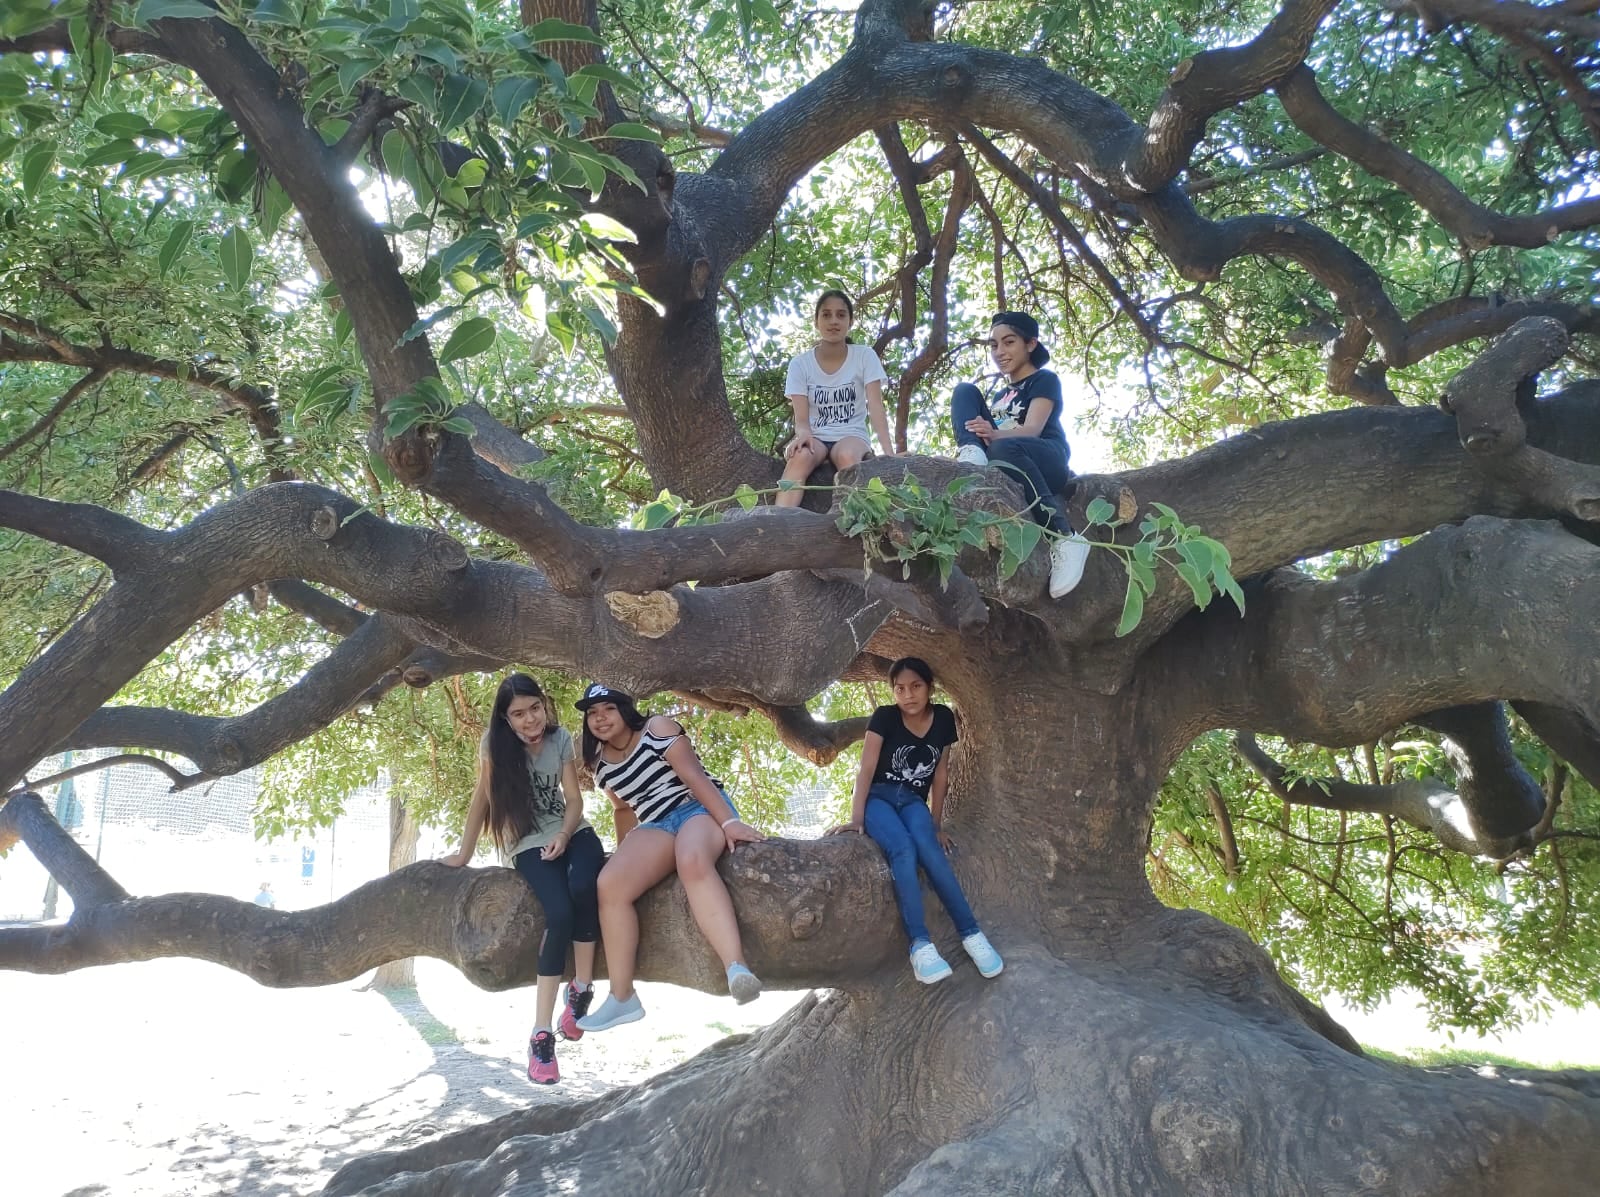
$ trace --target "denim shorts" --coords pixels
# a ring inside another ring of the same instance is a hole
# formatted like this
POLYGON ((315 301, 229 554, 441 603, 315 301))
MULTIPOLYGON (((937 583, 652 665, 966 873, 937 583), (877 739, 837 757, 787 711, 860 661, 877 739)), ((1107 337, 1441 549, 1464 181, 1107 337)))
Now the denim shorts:
MULTIPOLYGON (((692 818, 698 815, 710 816, 710 812, 697 800, 691 798, 669 812, 660 819, 638 824, 642 828, 661 830, 675 836, 682 827, 692 818)), ((723 796, 734 813, 730 818, 737 817, 739 812, 724 792, 723 796)))

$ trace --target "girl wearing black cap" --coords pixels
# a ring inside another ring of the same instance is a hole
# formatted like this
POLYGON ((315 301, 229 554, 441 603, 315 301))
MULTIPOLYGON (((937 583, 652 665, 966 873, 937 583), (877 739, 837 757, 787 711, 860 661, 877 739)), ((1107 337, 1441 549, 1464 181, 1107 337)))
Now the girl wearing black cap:
POLYGON ((1062 402, 1060 383, 1056 373, 1042 368, 1049 359, 1048 349, 1038 341, 1039 327, 1033 316, 1020 312, 1002 312, 994 316, 988 343, 993 361, 1007 380, 1005 385, 989 403, 974 384, 959 383, 952 396, 951 419, 958 447, 957 460, 980 467, 993 463, 1022 477, 1027 495, 1036 502, 1035 519, 1058 536, 1052 541, 1050 595, 1056 599, 1070 592, 1080 581, 1089 546, 1066 522, 1057 495, 1071 477, 1068 465, 1070 452, 1060 420, 1062 402))
POLYGON ((599 1031, 643 1018, 644 1010, 633 984, 638 940, 637 899, 676 870, 701 933, 724 964, 730 994, 742 1005, 760 995, 761 983, 747 967, 732 902, 715 866, 720 855, 738 844, 763 840, 762 834, 742 821, 718 780, 709 776, 677 721, 639 712, 631 696, 596 682, 576 705, 584 713, 583 758, 615 809, 619 844, 598 880, 601 923, 611 990, 602 1005, 577 1023, 583 1031, 599 1031))
POLYGON ((575 957, 575 978, 568 986, 559 1025, 563 1037, 576 1041, 583 1033, 577 1024, 592 1000, 596 942, 600 928, 596 884, 604 859, 603 845, 584 817, 572 735, 558 725, 552 706, 536 680, 523 673, 511 673, 500 683, 488 725, 480 742, 478 775, 459 851, 442 859, 446 865, 461 866, 471 859, 486 825, 500 850, 502 863, 512 865, 530 886, 544 911, 546 927, 538 956, 535 1027, 529 1047, 528 1076, 536 1084, 552 1084, 559 1080, 552 1019, 570 945, 575 957))

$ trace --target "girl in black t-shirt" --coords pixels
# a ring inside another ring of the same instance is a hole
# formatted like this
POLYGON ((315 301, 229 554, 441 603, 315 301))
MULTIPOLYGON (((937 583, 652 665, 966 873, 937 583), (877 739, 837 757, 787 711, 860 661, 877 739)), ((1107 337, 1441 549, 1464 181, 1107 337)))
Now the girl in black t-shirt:
POLYGON ((994 464, 1020 477, 1027 497, 1033 501, 1035 518, 1053 534, 1049 594, 1058 599, 1078 586, 1090 545, 1067 524, 1058 496, 1072 476, 1068 466, 1070 453, 1061 422, 1062 396, 1058 375, 1042 367, 1050 360, 1049 350, 1039 341, 1039 325, 1033 316, 1022 312, 1000 312, 993 317, 988 344, 992 360, 1007 381, 987 402, 977 387, 969 383, 957 384, 951 399, 951 423, 958 447, 957 460, 977 467, 994 464))
POLYGON ((889 862, 897 905, 911 945, 910 958, 916 979, 929 985, 951 975, 951 969, 931 940, 926 924, 918 873, 919 865, 955 924, 964 948, 985 978, 998 975, 1004 964, 978 925, 947 857, 949 840, 941 825, 947 781, 946 749, 959 739, 953 713, 947 705, 930 703, 934 678, 931 668, 918 657, 895 660, 888 673, 896 704, 877 708, 869 723, 853 795, 851 822, 829 832, 864 832, 878 844, 889 862))

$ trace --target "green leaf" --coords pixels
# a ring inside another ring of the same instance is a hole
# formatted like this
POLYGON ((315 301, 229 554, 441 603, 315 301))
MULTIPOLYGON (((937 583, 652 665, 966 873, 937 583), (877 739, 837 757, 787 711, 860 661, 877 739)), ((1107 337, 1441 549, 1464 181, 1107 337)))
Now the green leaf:
POLYGON ((458 73, 447 74, 441 88, 438 106, 438 123, 441 130, 448 131, 459 126, 476 114, 482 107, 487 95, 487 86, 483 81, 458 73))
POLYGON ((502 122, 508 126, 513 123, 526 105, 535 99, 542 85, 540 78, 526 76, 501 79, 491 91, 491 101, 502 122))
POLYGON ((170 19, 210 19, 220 15, 216 9, 197 0, 141 0, 134 17, 135 24, 146 28, 155 20, 170 19))
POLYGON ((535 43, 542 43, 562 41, 580 42, 593 45, 604 45, 600 36, 587 26, 575 24, 556 18, 549 18, 535 24, 524 31, 528 39, 535 43))
POLYGON ((396 489, 397 481, 393 473, 382 456, 376 453, 368 452, 368 464, 381 489, 386 490, 396 489))
POLYGON ((455 328, 438 357, 441 364, 480 354, 488 350, 495 342, 497 331, 494 322, 484 317, 476 317, 464 321, 455 328))
POLYGON ((663 140, 659 132, 645 125, 635 122, 620 122, 607 128, 603 136, 608 138, 651 142, 659 145, 663 140))
POLYGON ((758 496, 754 489, 747 484, 742 483, 735 491, 733 497, 746 512, 757 506, 758 496))
POLYGON ((1106 525, 1111 523, 1116 513, 1116 509, 1109 501, 1102 497, 1097 497, 1088 504, 1085 513, 1085 519, 1089 525, 1106 525))
POLYGON ((1144 596, 1140 588, 1130 583, 1126 593, 1124 607, 1115 634, 1119 638, 1125 636, 1137 627, 1142 618, 1144 603, 1144 596))
POLYGON ((472 437, 475 433, 477 428, 466 417, 454 416, 443 421, 440 425, 442 429, 461 436, 472 437))
POLYGON ((1245 598, 1241 589, 1236 580, 1230 575, 1217 575, 1216 584, 1219 590, 1230 598, 1235 604, 1241 616, 1245 613, 1245 598))
POLYGON ((1190 587, 1195 599, 1196 605, 1202 610, 1206 608, 1211 600, 1212 594, 1206 575, 1199 572, 1190 562, 1185 561, 1175 565, 1175 571, 1190 587))
POLYGON ((21 177, 25 196, 30 199, 36 194, 45 175, 55 163, 55 150, 53 145, 37 145, 24 156, 21 171, 21 177))
POLYGON ((227 232, 220 241, 218 249, 219 260, 225 280, 230 288, 236 291, 242 290, 249 281, 252 273, 255 251, 252 240, 245 228, 235 227, 227 232))
POLYGON ((175 262, 183 253, 191 241, 195 226, 195 220, 183 220, 175 224, 158 254, 158 269, 161 277, 165 277, 175 262))
POLYGON ((258 0, 250 15, 252 21, 262 24, 280 24, 296 26, 301 23, 302 17, 292 0, 258 0))
POLYGON ((122 163, 140 151, 132 140, 118 139, 101 146, 87 154, 83 160, 82 165, 87 168, 122 163))
POLYGON ((610 83, 617 88, 630 91, 638 90, 639 85, 629 76, 614 66, 602 63, 592 63, 584 66, 572 72, 570 78, 593 78, 610 83))
POLYGON ((579 219, 579 226, 589 235, 614 242, 636 243, 637 235, 629 228, 613 218, 600 213, 586 213, 579 219))
POLYGON ((1181 541, 1177 546, 1177 550, 1185 562, 1192 567, 1197 577, 1204 579, 1211 574, 1214 561, 1209 543, 1203 539, 1181 541))
POLYGON ((338 83, 343 93, 350 94, 357 84, 381 64, 379 58, 357 57, 352 58, 340 65, 337 71, 338 83))

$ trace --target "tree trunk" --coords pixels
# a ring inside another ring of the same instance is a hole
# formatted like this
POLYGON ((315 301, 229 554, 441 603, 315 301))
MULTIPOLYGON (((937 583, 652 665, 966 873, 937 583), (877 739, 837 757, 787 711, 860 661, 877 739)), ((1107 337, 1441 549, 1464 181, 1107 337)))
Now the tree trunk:
MULTIPOLYGON (((930 924, 956 974, 931 988, 913 981, 900 944, 869 973, 809 999, 764 1032, 731 1039, 667 1075, 587 1103, 527 1111, 413 1148, 352 1162, 331 1181, 327 1194, 536 1194, 595 1184, 662 1195, 715 1193, 952 1194, 1007 1192, 1140 1197, 1284 1197, 1291 1194, 1570 1194, 1584 1191, 1600 1162, 1600 1081, 1584 1074, 1448 1075, 1371 1060, 1324 1012, 1282 983, 1262 949, 1211 917, 1163 908, 1148 889, 1142 864, 1162 742, 1140 717, 1137 696, 1102 698, 1062 688, 1058 670, 1014 656, 969 657, 972 639, 947 638, 944 662, 963 715, 950 814, 958 872, 980 919, 1007 961, 1002 976, 986 982, 968 965, 945 916, 929 901, 930 924), (671 1150, 638 1151, 671 1125, 671 1150)), ((782 951, 783 935, 740 899, 738 860, 727 866, 753 954, 782 951)), ((861 907, 841 902, 826 909, 818 936, 863 934, 861 907)))
MULTIPOLYGON (((389 798, 389 872, 393 873, 416 862, 420 828, 400 792, 391 788, 389 798)), ((415 988, 415 957, 408 957, 383 963, 378 969, 369 987, 382 991, 415 988)))

